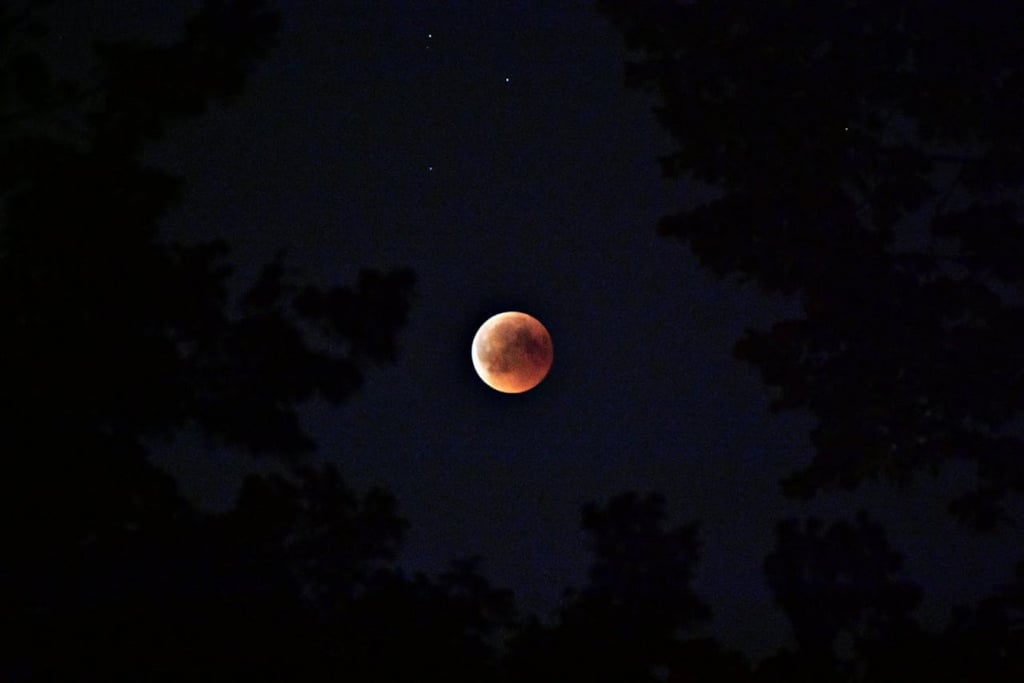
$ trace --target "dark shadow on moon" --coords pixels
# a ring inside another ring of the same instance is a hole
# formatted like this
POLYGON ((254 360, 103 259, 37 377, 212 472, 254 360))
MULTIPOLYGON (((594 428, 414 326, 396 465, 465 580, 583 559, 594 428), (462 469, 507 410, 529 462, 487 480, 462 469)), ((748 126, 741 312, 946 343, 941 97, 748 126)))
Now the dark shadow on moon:
POLYGON ((535 365, 545 365, 550 354, 550 341, 515 323, 499 323, 491 334, 490 338, 480 351, 480 356, 489 372, 503 374, 512 372, 526 364, 535 365))

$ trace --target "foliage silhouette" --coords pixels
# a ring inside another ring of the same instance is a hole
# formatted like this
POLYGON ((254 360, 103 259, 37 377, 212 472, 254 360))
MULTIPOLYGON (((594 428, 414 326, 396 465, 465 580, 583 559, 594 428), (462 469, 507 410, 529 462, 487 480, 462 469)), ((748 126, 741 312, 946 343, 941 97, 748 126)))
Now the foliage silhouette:
POLYGON ((74 680, 307 680, 332 653, 320 627, 376 572, 389 567, 404 525, 387 493, 373 490, 360 498, 346 488, 335 471, 294 464, 314 447, 295 418, 298 405, 316 395, 337 403, 357 389, 366 366, 395 359, 395 336, 406 319, 413 280, 410 270, 363 271, 354 286, 321 288, 291 280, 283 256, 273 261, 235 306, 227 292, 226 243, 179 244, 161 238, 160 219, 182 195, 180 179, 140 162, 141 152, 170 126, 242 93, 247 75, 272 44, 279 19, 258 0, 211 0, 188 22, 183 39, 163 47, 123 42, 98 46, 99 72, 90 84, 62 82, 50 73, 38 1, 0 7, 0 320, 0 374, 4 379, 4 475, 0 481, 0 526, 6 546, 0 568, 0 621, 11 636, 0 654, 0 678, 11 681, 74 680), (148 461, 147 444, 194 424, 226 443, 293 464, 287 473, 250 478, 235 509, 220 518, 194 509, 178 494, 174 482, 148 461))
POLYGON ((751 330, 736 344, 736 355, 756 365, 775 391, 775 410, 807 409, 818 421, 811 435, 817 452, 811 464, 783 482, 786 494, 804 499, 829 486, 854 487, 870 476, 901 482, 952 459, 973 463, 979 484, 950 506, 955 515, 979 528, 991 528, 1002 520, 1005 494, 1024 490, 1024 451, 1016 424, 1024 396, 1018 344, 1024 330, 1020 262, 1024 256, 1019 195, 1024 169, 1024 17, 1017 5, 988 0, 967 7, 858 0, 837 6, 805 0, 766 4, 736 1, 600 0, 597 5, 619 28, 636 57, 627 66, 627 83, 657 93, 656 117, 675 138, 674 148, 661 159, 664 175, 710 183, 719 193, 713 200, 662 219, 661 232, 686 241, 701 261, 720 275, 749 279, 769 291, 798 296, 804 314, 762 330, 751 330))
POLYGON ((1016 681, 1024 670, 1020 591, 1021 567, 1014 582, 972 607, 957 606, 945 628, 926 627, 918 621, 915 610, 922 595, 919 588, 900 576, 901 557, 889 547, 881 526, 860 512, 853 522, 839 521, 826 528, 815 518, 800 524, 791 518, 778 524, 776 549, 765 559, 766 576, 776 599, 791 621, 798 649, 783 648, 756 665, 756 681, 921 681, 963 682, 977 680, 1016 681))
MULTIPOLYGON (((799 301, 803 315, 748 333, 735 345, 736 356, 754 364, 774 391, 773 410, 805 410, 815 417, 813 462, 783 481, 784 493, 804 500, 829 487, 855 488, 867 478, 883 478, 902 485, 953 460, 974 466, 974 483, 949 505, 950 512, 979 531, 1011 521, 1004 506, 1008 494, 1024 491, 1024 450, 1019 429, 1024 385, 1019 349, 1023 333, 1021 190, 1024 171, 1024 17, 1021 8, 992 0, 967 7, 947 3, 815 2, 750 3, 739 0, 597 0, 597 8, 618 27, 632 55, 626 66, 626 84, 656 94, 655 116, 675 141, 660 161, 663 175, 709 185, 713 199, 661 219, 661 234, 681 239, 716 275, 746 280, 799 301)), ((784 522, 765 568, 769 585, 793 626, 798 649, 782 649, 749 672, 757 681, 927 681, 1010 680, 1020 676, 1024 633, 1018 581, 975 606, 959 608, 945 629, 923 628, 913 617, 920 589, 896 574, 900 564, 878 525, 862 516, 852 523, 784 522)))
POLYGON ((765 560, 765 573, 776 600, 790 619, 799 650, 795 653, 784 649, 760 664, 761 674, 771 680, 785 678, 828 680, 853 674, 859 648, 872 648, 876 643, 905 642, 922 633, 912 614, 921 599, 920 589, 912 583, 892 577, 900 569, 901 557, 889 548, 882 527, 860 512, 853 524, 841 520, 822 530, 821 522, 813 518, 802 525, 791 519, 779 523, 777 548, 765 560))
POLYGON ((892 579, 890 575, 900 570, 900 556, 889 549, 881 525, 871 522, 862 512, 853 524, 838 521, 823 532, 819 520, 810 519, 801 528, 795 520, 786 520, 778 526, 778 549, 766 558, 765 572, 777 601, 790 618, 798 645, 804 650, 834 653, 838 636, 844 632, 856 638, 869 637, 883 639, 900 635, 911 627, 911 612, 920 604, 920 590, 912 584, 892 579))
MULTIPOLYGON (((558 623, 551 627, 528 623, 511 646, 510 669, 520 680, 537 680, 542 677, 602 681, 655 681, 674 667, 679 674, 697 669, 695 662, 683 655, 698 648, 697 641, 686 639, 686 634, 709 619, 709 609, 694 593, 690 585, 697 559, 698 544, 695 524, 666 529, 665 502, 661 495, 628 493, 611 498, 605 505, 588 504, 582 512, 583 527, 589 537, 593 556, 588 585, 577 591, 567 592, 558 623)), ((729 658, 723 655, 721 663, 709 652, 704 665, 725 663, 729 658)))
POLYGON ((319 288, 287 281, 282 257, 270 264, 233 313, 227 292, 226 245, 220 241, 187 245, 162 240, 158 221, 180 195, 180 179, 141 163, 137 153, 173 122, 202 112, 211 99, 237 97, 254 62, 272 43, 278 19, 258 1, 210 2, 189 22, 184 39, 167 46, 102 45, 98 85, 89 88, 49 78, 38 26, 30 13, 0 15, 2 53, 0 98, 5 122, 0 170, 0 310, 6 323, 0 353, 0 369, 10 401, 0 420, 7 439, 31 451, 6 463, 17 471, 4 479, 3 504, 23 529, 25 511, 50 506, 55 485, 72 509, 87 495, 106 506, 131 495, 116 495, 111 479, 134 470, 145 487, 143 440, 168 436, 193 423, 228 444, 288 459, 313 449, 296 419, 296 404, 316 396, 339 402, 358 387, 363 367, 395 357, 394 336, 406 318, 413 279, 411 271, 363 272, 356 287, 319 288))

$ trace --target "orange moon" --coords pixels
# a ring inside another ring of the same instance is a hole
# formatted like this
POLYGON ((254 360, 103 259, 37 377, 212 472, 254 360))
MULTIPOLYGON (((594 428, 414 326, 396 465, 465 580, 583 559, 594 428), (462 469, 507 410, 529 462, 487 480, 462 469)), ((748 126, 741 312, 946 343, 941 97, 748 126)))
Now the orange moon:
POLYGON ((472 360, 476 372, 488 386, 502 393, 521 393, 536 387, 547 375, 553 360, 553 350, 550 336, 546 328, 535 318, 525 313, 512 311, 498 314, 485 321, 474 337, 472 347, 472 360))

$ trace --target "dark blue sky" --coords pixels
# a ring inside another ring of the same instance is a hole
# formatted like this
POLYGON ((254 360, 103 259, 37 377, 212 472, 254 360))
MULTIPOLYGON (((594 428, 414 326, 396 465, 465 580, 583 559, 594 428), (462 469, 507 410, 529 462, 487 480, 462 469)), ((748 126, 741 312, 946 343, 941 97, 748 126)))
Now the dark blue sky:
MULTIPOLYGON (((402 514, 412 522, 403 560, 412 569, 440 570, 453 556, 481 554, 486 576, 517 591, 525 607, 541 610, 553 606, 564 587, 581 584, 587 561, 578 512, 581 505, 630 489, 663 492, 675 522, 701 519, 704 548, 696 587, 715 612, 715 628, 731 645, 761 647, 780 643, 788 632, 762 581, 761 567, 779 518, 793 514, 851 515, 862 506, 886 523, 894 546, 905 551, 908 574, 944 600, 986 591, 1008 577, 1006 561, 1023 537, 974 540, 945 517, 942 493, 930 485, 901 496, 883 487, 823 497, 809 506, 783 501, 776 481, 810 457, 805 416, 768 414, 767 393, 753 369, 731 358, 732 345, 747 326, 763 326, 792 308, 737 283, 717 281, 701 269, 683 245, 656 236, 657 217, 701 197, 698 188, 661 181, 655 157, 670 146, 650 112, 652 100, 622 87, 622 41, 587 2, 278 2, 285 23, 279 46, 255 74, 242 102, 173 132, 153 158, 185 175, 187 200, 167 221, 169 233, 194 238, 228 236, 242 283, 282 246, 303 275, 325 284, 350 282, 360 267, 411 266, 418 275, 417 296, 397 365, 370 373, 364 390, 340 409, 311 405, 307 421, 322 450, 358 488, 379 483, 396 493, 402 514), (491 391, 473 374, 469 345, 480 322, 509 308, 528 311, 549 327, 556 352, 551 374, 535 391, 513 397, 491 391)), ((196 2, 90 0, 60 19, 95 35, 125 32, 164 39, 177 16, 196 2)), ((187 492, 208 504, 224 504, 250 460, 220 451, 183 457, 178 449, 160 460, 180 475, 187 492)))

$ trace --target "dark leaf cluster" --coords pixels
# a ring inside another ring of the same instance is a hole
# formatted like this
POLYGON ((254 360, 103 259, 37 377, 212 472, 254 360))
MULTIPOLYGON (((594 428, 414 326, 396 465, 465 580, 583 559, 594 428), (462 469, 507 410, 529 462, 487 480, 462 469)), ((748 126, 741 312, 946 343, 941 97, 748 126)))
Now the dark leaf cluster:
POLYGON ((866 478, 880 477, 906 484, 917 471, 935 471, 947 460, 965 461, 974 465, 979 483, 950 506, 957 516, 978 528, 990 528, 1002 518, 1005 494, 1024 491, 1024 442, 1017 426, 1024 404, 1020 351, 1024 330, 1024 291, 1020 289, 1024 247, 1021 205, 1024 159, 1024 12, 1017 4, 990 0, 970 5, 859 0, 836 4, 803 0, 763 3, 737 1, 601 0, 597 5, 619 28, 633 56, 626 69, 627 84, 654 92, 657 118, 676 142, 662 160, 664 174, 709 183, 719 191, 713 200, 662 219, 661 232, 682 239, 718 276, 742 278, 800 301, 803 315, 747 334, 736 344, 736 356, 754 364, 775 392, 775 409, 805 409, 816 418, 814 462, 784 482, 787 494, 806 498, 829 486, 853 488, 866 478))

